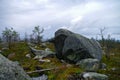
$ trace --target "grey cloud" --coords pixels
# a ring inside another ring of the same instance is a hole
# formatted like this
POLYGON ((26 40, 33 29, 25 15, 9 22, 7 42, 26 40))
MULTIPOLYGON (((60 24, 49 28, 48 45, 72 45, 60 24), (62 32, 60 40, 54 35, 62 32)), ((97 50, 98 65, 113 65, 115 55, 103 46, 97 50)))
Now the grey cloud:
POLYGON ((44 1, 40 0, 42 2, 37 2, 37 0, 0 0, 0 31, 1 31, 5 28, 3 27, 12 26, 21 33, 24 33, 26 30, 28 33, 32 33, 30 31, 32 30, 34 26, 39 25, 44 27, 52 26, 52 27, 46 30, 44 34, 50 34, 45 36, 48 37, 52 36, 55 31, 60 28, 66 26, 73 31, 78 33, 83 34, 87 36, 94 36, 99 33, 99 28, 106 26, 108 29, 106 32, 111 34, 115 32, 119 32, 120 28, 120 1, 118 0, 42 0, 44 1), (79 20, 72 24, 72 20, 79 17, 80 15, 82 19, 79 20), (100 9, 98 8, 100 2, 100 9), (86 9, 86 5, 88 5, 88 6, 86 9), (97 6, 98 7, 93 7, 95 6, 93 5, 97 6), (114 26, 118 26, 117 28, 114 26), (98 4, 96 4, 97 2, 98 4), (29 28, 29 32, 28 30, 29 28))

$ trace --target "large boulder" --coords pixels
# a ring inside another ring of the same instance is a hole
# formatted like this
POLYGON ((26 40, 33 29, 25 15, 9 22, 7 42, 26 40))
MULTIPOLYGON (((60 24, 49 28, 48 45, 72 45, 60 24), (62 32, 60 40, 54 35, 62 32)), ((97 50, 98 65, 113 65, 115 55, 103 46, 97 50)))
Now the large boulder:
POLYGON ((14 62, 11 61, 6 58, 0 54, 0 80, 31 80, 31 79, 24 71, 19 65, 18 63, 14 62))
POLYGON ((59 59, 63 59, 69 62, 74 63, 75 63, 81 60, 82 59, 90 58, 94 58, 100 60, 101 60, 102 54, 102 52, 100 44, 96 41, 92 39, 89 39, 79 34, 77 34, 65 29, 59 29, 59 30, 55 32, 55 36, 54 39, 51 40, 51 42, 53 42, 55 46, 56 51, 56 55, 59 59))

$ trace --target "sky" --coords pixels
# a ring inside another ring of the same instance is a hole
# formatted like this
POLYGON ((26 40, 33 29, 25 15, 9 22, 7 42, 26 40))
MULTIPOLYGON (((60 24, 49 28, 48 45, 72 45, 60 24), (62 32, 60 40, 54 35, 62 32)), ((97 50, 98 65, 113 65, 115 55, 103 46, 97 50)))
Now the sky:
POLYGON ((44 33, 42 34, 44 37, 45 38, 50 38, 54 36, 55 31, 56 31, 61 28, 66 29, 67 29, 76 33, 78 33, 85 36, 89 38, 93 37, 95 38, 99 38, 100 36, 100 29, 104 28, 105 26, 104 35, 106 36, 111 35, 111 38, 115 38, 120 40, 120 0, 0 0, 0 30, 1 34, 2 32, 7 26, 8 28, 12 27, 18 32, 22 35, 20 36, 23 37, 26 32, 28 35, 32 34, 32 29, 33 31, 34 27, 39 25, 40 27, 44 28, 44 33))

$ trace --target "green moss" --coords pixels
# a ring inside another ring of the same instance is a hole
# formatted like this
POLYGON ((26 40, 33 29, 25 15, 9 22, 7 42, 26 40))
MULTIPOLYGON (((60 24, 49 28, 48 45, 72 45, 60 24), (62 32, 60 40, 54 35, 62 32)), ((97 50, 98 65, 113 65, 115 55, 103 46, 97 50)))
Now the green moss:
MULTIPOLYGON (((43 62, 40 62, 37 60, 32 59, 34 56, 30 51, 26 43, 22 42, 18 42, 20 43, 16 43, 12 44, 12 45, 11 49, 7 50, 5 50, 3 51, 3 55, 7 57, 9 54, 14 53, 15 53, 15 56, 12 58, 10 59, 13 61, 18 61, 23 68, 24 68, 26 72, 34 71, 36 70, 36 66, 38 66, 44 69, 53 68, 58 68, 53 70, 43 72, 47 75, 48 75, 49 80, 65 80, 71 75, 75 74, 79 74, 84 71, 80 68, 81 67, 70 65, 72 66, 68 66, 68 64, 60 62, 61 61, 56 58, 57 57, 51 58, 45 58, 43 59, 48 59, 52 62, 47 63, 43 62), (31 54, 32 56, 32 58, 30 59, 25 57, 26 54, 31 54)), ((116 49, 112 49, 112 52, 116 52, 115 56, 111 55, 109 61, 105 56, 104 54, 101 62, 105 63, 107 65, 107 69, 105 70, 100 70, 97 72, 105 74, 109 76, 109 80, 119 80, 120 78, 119 76, 120 72, 120 54, 117 54, 120 50, 116 49), (116 71, 111 70, 111 68, 117 68, 117 70, 114 70, 116 71)), ((51 49, 52 51, 56 51, 54 49, 54 45, 50 43, 47 43, 47 47, 51 49)), ((33 77, 33 76, 35 77, 36 75, 36 77, 40 75, 39 73, 31 73, 33 74, 28 74, 33 77)), ((37 46, 37 49, 46 49, 39 46, 37 46)))
POLYGON ((102 61, 104 63, 107 65, 107 69, 105 70, 100 70, 97 72, 102 73, 108 75, 109 79, 110 80, 119 80, 120 78, 119 73, 120 75, 120 54, 115 53, 114 57, 113 55, 111 55, 109 60, 104 56, 106 55, 103 56, 102 61), (112 68, 115 68, 117 70, 112 70, 112 68))

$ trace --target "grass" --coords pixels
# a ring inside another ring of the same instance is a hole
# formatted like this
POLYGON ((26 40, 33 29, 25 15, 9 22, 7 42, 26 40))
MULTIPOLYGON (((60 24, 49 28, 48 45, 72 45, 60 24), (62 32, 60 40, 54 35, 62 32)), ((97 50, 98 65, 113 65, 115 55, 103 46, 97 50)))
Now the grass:
POLYGON ((105 58, 107 57, 103 56, 102 62, 103 62, 107 65, 107 69, 105 70, 100 70, 97 72, 102 73, 108 75, 109 79, 110 80, 119 80, 120 78, 120 53, 116 53, 113 57, 113 55, 111 55, 109 60, 105 58), (114 69, 116 70, 113 70, 114 69))
MULTIPOLYGON (((56 68, 54 69, 49 71, 43 72, 44 74, 48 75, 49 80, 67 80, 67 78, 71 75, 78 74, 84 71, 79 67, 74 65, 72 65, 65 63, 62 62, 55 57, 52 58, 48 57, 50 58, 45 58, 43 59, 48 59, 52 62, 46 63, 48 62, 39 62, 38 60, 34 60, 33 58, 34 56, 30 51, 26 43, 24 42, 18 42, 20 43, 16 43, 12 44, 12 45, 11 49, 7 50, 4 50, 2 54, 6 57, 8 57, 8 55, 13 53, 16 55, 12 56, 14 57, 8 58, 13 61, 18 61, 22 67, 23 67, 26 72, 37 70, 35 69, 38 68, 44 69, 51 68, 56 68), (31 54, 32 58, 30 59, 25 57, 26 54, 31 54)), ((100 70, 97 72, 105 74, 109 76, 109 80, 119 80, 120 78, 120 50, 116 49, 112 49, 112 52, 116 52, 115 53, 114 57, 113 55, 109 56, 112 57, 108 60, 104 55, 101 61, 107 65, 107 69, 105 70, 100 70), (112 70, 112 68, 116 68, 118 70, 112 70)), ((53 51, 55 51, 54 48, 53 44, 51 44, 47 43, 47 47, 51 49, 53 51)), ((42 74, 38 73, 34 73, 32 74, 28 74, 32 77, 39 76, 42 74)), ((37 49, 46 49, 41 47, 42 46, 37 46, 37 49)), ((2 49, 2 47, 0 44, 0 49, 2 49)))

